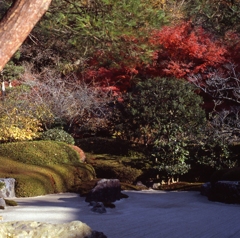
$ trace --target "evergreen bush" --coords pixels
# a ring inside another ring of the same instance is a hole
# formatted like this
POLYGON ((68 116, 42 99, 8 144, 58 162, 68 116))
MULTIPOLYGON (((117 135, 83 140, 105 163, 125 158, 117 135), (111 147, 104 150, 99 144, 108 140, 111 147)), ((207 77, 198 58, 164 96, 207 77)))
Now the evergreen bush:
POLYGON ((41 138, 43 140, 51 140, 55 141, 64 142, 68 144, 75 144, 74 138, 68 133, 65 131, 61 129, 57 128, 52 128, 54 129, 50 129, 42 133, 41 138))
POLYGON ((202 102, 202 98, 195 93, 196 88, 189 83, 183 80, 172 78, 153 78, 139 81, 134 89, 125 95, 122 102, 116 102, 113 120, 115 127, 115 135, 122 138, 139 142, 148 147, 151 151, 149 158, 153 161, 153 166, 160 171, 170 177, 186 173, 190 167, 187 163, 189 158, 189 153, 187 146, 190 142, 198 143, 202 132, 205 127, 206 116, 204 111, 201 107, 202 102))

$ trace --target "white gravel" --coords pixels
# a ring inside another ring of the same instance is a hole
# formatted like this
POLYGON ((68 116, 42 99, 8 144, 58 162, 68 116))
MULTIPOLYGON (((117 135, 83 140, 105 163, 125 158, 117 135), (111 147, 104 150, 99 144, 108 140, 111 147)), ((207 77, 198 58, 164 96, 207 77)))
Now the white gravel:
POLYGON ((0 212, 3 219, 1 222, 14 221, 34 221, 52 223, 56 224, 69 222, 78 220, 87 224, 94 230, 103 232, 109 238, 180 238, 240 238, 240 205, 211 202, 205 197, 198 192, 168 192, 149 190, 140 192, 130 191, 123 191, 130 197, 116 202, 116 208, 113 209, 107 208, 107 214, 97 214, 92 212, 84 199, 77 194, 71 193, 55 194, 31 198, 18 198, 14 199, 20 205, 16 207, 7 207, 7 209, 0 212))
POLYGON ((74 221, 69 223, 61 224, 54 224, 37 222, 27 221, 20 221, 16 222, 10 222, 0 223, 0 238, 72 238, 91 237, 92 233, 91 228, 84 223, 78 221, 74 221))

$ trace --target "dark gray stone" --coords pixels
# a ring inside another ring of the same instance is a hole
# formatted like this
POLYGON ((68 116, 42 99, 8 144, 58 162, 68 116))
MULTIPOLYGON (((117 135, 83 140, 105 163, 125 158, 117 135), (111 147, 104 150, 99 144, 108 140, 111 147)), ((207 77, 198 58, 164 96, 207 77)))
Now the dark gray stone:
POLYGON ((102 213, 106 213, 106 209, 103 204, 104 203, 98 202, 96 203, 95 203, 91 209, 91 211, 102 214, 102 213))
POLYGON ((87 238, 107 238, 107 237, 103 232, 93 231, 92 232, 92 233, 90 237, 87 238))
POLYGON ((201 190, 200 191, 201 195, 209 197, 208 196, 210 195, 211 191, 211 187, 212 187, 210 182, 208 182, 204 183, 201 187, 201 190))
POLYGON ((98 202, 92 201, 89 203, 89 206, 95 206, 97 203, 98 202))
POLYGON ((240 181, 218 181, 214 183, 212 183, 210 192, 208 195, 208 199, 212 201, 217 201, 227 203, 240 203, 240 181))
POLYGON ((97 184, 87 195, 85 201, 88 202, 93 202, 91 201, 106 203, 111 203, 121 199, 121 187, 120 183, 118 179, 101 179, 97 184))

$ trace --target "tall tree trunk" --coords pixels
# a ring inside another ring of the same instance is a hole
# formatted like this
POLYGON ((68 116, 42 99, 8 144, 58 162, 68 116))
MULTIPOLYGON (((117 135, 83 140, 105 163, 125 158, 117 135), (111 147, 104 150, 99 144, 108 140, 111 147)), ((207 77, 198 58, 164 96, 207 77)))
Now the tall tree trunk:
POLYGON ((10 59, 18 49, 27 37, 33 28, 43 15, 48 9, 50 5, 52 0, 15 0, 11 7, 9 9, 0 22, 0 72, 5 65, 10 59))

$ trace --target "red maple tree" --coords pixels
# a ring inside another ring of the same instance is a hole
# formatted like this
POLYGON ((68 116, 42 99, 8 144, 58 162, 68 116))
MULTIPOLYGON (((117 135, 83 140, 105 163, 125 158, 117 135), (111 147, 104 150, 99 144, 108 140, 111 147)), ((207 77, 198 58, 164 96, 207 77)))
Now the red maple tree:
POLYGON ((155 30, 148 36, 144 39, 138 39, 128 36, 122 36, 123 44, 121 48, 116 52, 107 52, 97 51, 88 63, 88 67, 81 76, 86 80, 97 82, 103 87, 115 86, 118 90, 123 91, 127 90, 132 84, 134 78, 143 78, 159 76, 162 77, 169 76, 179 78, 185 78, 190 80, 191 75, 198 74, 203 75, 205 79, 210 75, 211 69, 216 69, 220 67, 230 59, 227 56, 227 47, 221 41, 217 40, 210 34, 200 27, 193 27, 191 22, 184 22, 175 26, 166 26, 159 30, 155 30), (150 51, 152 56, 147 58, 147 61, 142 59, 144 54, 148 55, 150 51), (145 43, 144 49, 140 46, 145 43))
POLYGON ((201 27, 193 27, 191 22, 184 22, 175 26, 166 26, 159 30, 153 32, 149 41, 156 49, 154 53, 154 67, 157 74, 167 76, 173 76, 177 78, 186 78, 190 75, 199 73, 203 74, 207 72, 209 68, 216 68, 218 67, 227 61, 225 55, 227 51, 221 42, 216 40, 201 27))

